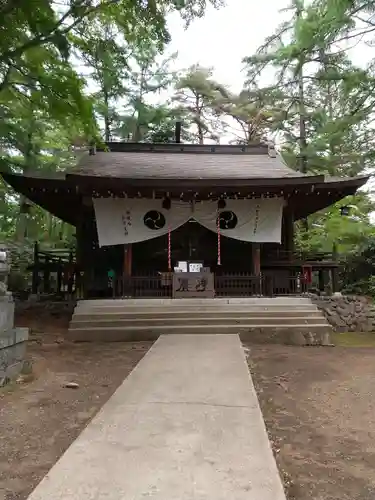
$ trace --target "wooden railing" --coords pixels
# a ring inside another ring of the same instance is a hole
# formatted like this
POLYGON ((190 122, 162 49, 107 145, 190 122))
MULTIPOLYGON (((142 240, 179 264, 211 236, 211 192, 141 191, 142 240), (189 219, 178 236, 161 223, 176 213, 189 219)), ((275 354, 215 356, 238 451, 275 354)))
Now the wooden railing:
POLYGON ((299 295, 308 291, 308 284, 303 280, 301 276, 294 276, 283 279, 284 283, 280 285, 281 284, 275 284, 272 276, 269 277, 270 283, 270 289, 272 289, 272 295, 278 296, 287 295, 299 295))
POLYGON ((334 261, 337 257, 331 252, 308 252, 292 251, 288 251, 280 249, 269 253, 263 257, 263 262, 278 261, 297 261, 308 262, 315 261, 313 262, 330 261, 334 261))
POLYGON ((237 297, 260 296, 265 292, 263 291, 264 285, 264 279, 260 276, 254 276, 243 273, 230 273, 228 274, 215 276, 215 288, 216 296, 221 297, 237 297))
MULTIPOLYGON (((267 275, 255 276, 245 273, 228 273, 215 276, 215 295, 218 297, 239 297, 262 296, 289 295, 298 295, 307 291, 308 286, 300 276, 283 277, 283 279, 276 284, 273 276, 267 275)), ((113 296, 122 298, 131 297, 155 298, 159 297, 172 298, 172 276, 168 273, 158 273, 158 274, 127 277, 121 277, 116 279, 113 284, 113 296)))
POLYGON ((113 288, 113 293, 114 297, 142 297, 146 298, 167 297, 165 298, 172 297, 172 282, 171 278, 166 277, 166 273, 151 275, 136 276, 126 277, 120 277, 115 280, 113 288))

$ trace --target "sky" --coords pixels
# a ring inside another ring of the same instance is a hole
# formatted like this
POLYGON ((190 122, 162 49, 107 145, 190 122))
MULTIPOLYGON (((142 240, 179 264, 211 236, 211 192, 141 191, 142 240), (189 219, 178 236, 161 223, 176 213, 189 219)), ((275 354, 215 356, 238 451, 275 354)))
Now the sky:
POLYGON ((181 68, 186 68, 197 63, 204 67, 213 67, 216 80, 231 87, 233 91, 240 91, 246 75, 240 71, 243 69, 242 59, 246 56, 253 54, 266 37, 271 34, 287 15, 278 11, 284 7, 288 6, 290 0, 263 0, 259 2, 250 0, 227 0, 227 5, 216 11, 212 6, 208 7, 203 18, 195 20, 187 30, 184 29, 184 24, 177 13, 170 16, 168 20, 168 24, 172 39, 169 49, 173 52, 178 50, 178 58, 175 65, 181 68))
MULTIPOLYGON (((203 18, 195 20, 187 30, 177 12, 169 16, 168 25, 172 40, 168 52, 178 52, 175 70, 183 69, 195 64, 214 68, 213 76, 218 82, 228 85, 233 92, 240 91, 246 76, 243 71, 243 58, 255 53, 266 37, 273 33, 279 24, 286 20, 290 19, 291 13, 279 11, 290 6, 290 0, 226 0, 226 6, 217 10, 212 7, 208 7, 203 18)), ((368 47, 362 40, 361 44, 347 46, 349 55, 355 64, 359 66, 365 66, 368 61, 375 56, 375 47, 368 47)), ((222 143, 226 142, 224 137, 222 143)), ((375 213, 373 217, 375 223, 375 213)))
MULTIPOLYGON (((221 83, 226 84, 234 91, 240 91, 246 75, 241 71, 243 68, 242 59, 246 56, 252 55, 262 43, 266 37, 272 34, 280 23, 291 18, 291 12, 279 12, 291 5, 289 0, 226 0, 226 6, 217 10, 209 5, 203 18, 195 20, 188 29, 184 29, 184 24, 177 12, 169 16, 168 25, 172 40, 168 50, 179 53, 175 69, 182 69, 198 63, 204 67, 214 67, 214 78, 221 83)), ((374 54, 374 48, 363 44, 352 47, 349 53, 355 64, 364 66, 374 54)))

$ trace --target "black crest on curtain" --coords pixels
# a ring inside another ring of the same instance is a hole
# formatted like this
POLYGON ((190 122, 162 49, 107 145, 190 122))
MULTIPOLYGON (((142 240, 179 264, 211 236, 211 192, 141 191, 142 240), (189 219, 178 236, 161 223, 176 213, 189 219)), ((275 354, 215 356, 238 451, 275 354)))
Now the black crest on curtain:
POLYGON ((218 220, 220 229, 224 230, 229 229, 233 229, 237 226, 238 222, 238 219, 236 215, 233 211, 223 211, 218 214, 218 220))
POLYGON ((149 229, 154 230, 159 230, 163 228, 166 224, 166 220, 164 215, 160 212, 156 210, 153 210, 149 211, 145 214, 143 219, 144 223, 149 229))

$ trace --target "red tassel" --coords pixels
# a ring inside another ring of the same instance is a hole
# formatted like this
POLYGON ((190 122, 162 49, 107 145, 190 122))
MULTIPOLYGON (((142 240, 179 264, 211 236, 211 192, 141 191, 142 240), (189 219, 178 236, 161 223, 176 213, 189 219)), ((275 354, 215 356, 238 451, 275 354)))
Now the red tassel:
POLYGON ((172 266, 171 265, 171 232, 172 231, 168 230, 168 271, 171 271, 172 266))
POLYGON ((218 237, 217 254, 217 263, 220 267, 221 263, 221 240, 220 227, 220 223, 219 210, 217 213, 217 233, 218 237))

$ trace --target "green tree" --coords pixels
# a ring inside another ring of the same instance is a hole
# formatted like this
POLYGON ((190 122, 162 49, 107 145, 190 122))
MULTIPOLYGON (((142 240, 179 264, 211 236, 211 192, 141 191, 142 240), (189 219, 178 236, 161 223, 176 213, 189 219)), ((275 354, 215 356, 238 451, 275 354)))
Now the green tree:
POLYGON ((307 8, 301 0, 293 2, 291 7, 292 15, 290 20, 279 27, 275 33, 267 39, 254 56, 246 58, 248 73, 248 84, 252 86, 264 69, 271 67, 275 72, 275 83, 262 91, 266 94, 278 91, 279 107, 284 107, 284 112, 279 115, 279 121, 275 125, 285 146, 285 156, 293 167, 306 171, 319 171, 337 175, 353 175, 364 169, 372 160, 372 148, 364 148, 371 138, 369 127, 373 105, 373 97, 368 94, 368 87, 373 88, 374 80, 371 72, 354 67, 343 53, 335 53, 330 41, 320 46, 311 46, 310 37, 312 29, 311 4, 307 8))
POLYGON ((147 45, 143 45, 134 49, 128 60, 129 68, 128 77, 124 84, 126 89, 124 112, 118 115, 118 125, 116 129, 116 135, 129 141, 136 142, 147 142, 150 138, 150 134, 158 128, 172 113, 168 111, 166 104, 155 104, 151 101, 156 97, 170 88, 175 78, 175 73, 170 69, 170 65, 177 57, 176 53, 166 58, 162 57, 155 48, 147 45))
MULTIPOLYGON (((188 21, 197 16, 203 15, 206 4, 205 0, 200 0, 184 3, 168 0, 157 3, 153 0, 146 3, 139 0, 105 0, 98 2, 94 0, 73 0, 61 6, 50 0, 35 0, 31 2, 17 2, 10 0, 4 0, 0 6, 0 17, 2 21, 0 28, 0 104, 16 97, 22 98, 28 95, 27 89, 31 85, 32 89, 40 92, 39 103, 44 105, 50 115, 64 121, 69 114, 82 120, 88 135, 94 134, 96 129, 90 101, 85 98, 84 91, 85 81, 77 76, 70 59, 71 50, 75 39, 69 38, 71 34, 79 35, 79 28, 83 25, 88 26, 96 19, 100 19, 104 25, 114 24, 120 27, 127 41, 132 41, 147 36, 158 46, 162 45, 170 38, 166 26, 166 14, 176 9, 188 21)), ((219 2, 213 0, 213 5, 218 6, 219 2)))
POLYGON ((188 69, 188 71, 179 78, 176 84, 176 92, 173 98, 174 103, 177 104, 179 111, 185 118, 185 122, 191 130, 193 136, 199 144, 203 144, 207 139, 219 142, 220 136, 225 128, 225 124, 221 118, 222 113, 217 106, 218 100, 221 100, 226 91, 223 86, 212 79, 212 69, 205 68, 195 65, 188 69))

